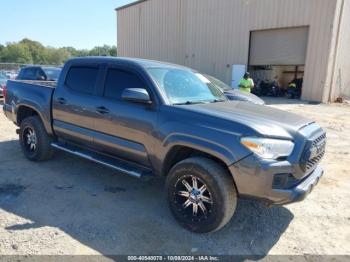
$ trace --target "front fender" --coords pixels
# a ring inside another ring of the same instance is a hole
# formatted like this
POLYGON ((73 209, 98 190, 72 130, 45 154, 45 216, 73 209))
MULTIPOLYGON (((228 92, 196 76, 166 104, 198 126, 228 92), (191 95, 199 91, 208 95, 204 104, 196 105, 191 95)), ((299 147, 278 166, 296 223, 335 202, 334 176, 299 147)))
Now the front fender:
POLYGON ((175 146, 183 146, 191 148, 208 154, 220 159, 228 166, 229 166, 238 161, 238 160, 234 154, 230 149, 225 146, 209 140, 203 138, 197 137, 191 135, 180 133, 175 133, 170 135, 163 141, 163 147, 167 153, 175 146))

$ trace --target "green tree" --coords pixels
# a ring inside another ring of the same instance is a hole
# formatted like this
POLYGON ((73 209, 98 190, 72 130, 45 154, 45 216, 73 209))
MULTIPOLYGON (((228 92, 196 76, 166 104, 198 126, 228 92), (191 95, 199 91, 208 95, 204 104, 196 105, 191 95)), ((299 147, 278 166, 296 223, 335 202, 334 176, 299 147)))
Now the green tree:
POLYGON ((117 56, 117 47, 115 46, 111 46, 110 49, 110 56, 117 56))
POLYGON ((18 44, 14 43, 16 44, 8 44, 3 50, 2 58, 2 62, 15 63, 20 63, 31 64, 34 62, 33 61, 30 50, 29 49, 26 45, 22 44, 18 44))
POLYGON ((102 46, 98 46, 93 48, 89 53, 90 56, 115 56, 117 55, 116 48, 117 47, 106 45, 102 46))
POLYGON ((27 47, 29 50, 31 54, 32 58, 34 64, 45 64, 47 63, 47 59, 46 55, 45 48, 42 44, 36 41, 33 41, 25 38, 18 43, 21 44, 27 47))
POLYGON ((0 45, 0 61, 3 62, 13 63, 34 64, 43 64, 60 65, 64 63, 65 61, 71 57, 99 56, 117 56, 117 50, 116 46, 112 46, 106 45, 94 47, 93 49, 89 50, 84 49, 80 50, 76 49, 73 47, 56 48, 48 47, 43 46, 40 42, 34 41, 26 38, 17 43, 8 43, 6 46, 0 45))
POLYGON ((3 51, 5 48, 5 46, 0 44, 0 60, 1 62, 1 57, 3 53, 3 51))
POLYGON ((55 65, 60 65, 64 64, 65 61, 71 57, 71 54, 66 50, 62 48, 58 49, 54 48, 46 48, 46 64, 55 65))

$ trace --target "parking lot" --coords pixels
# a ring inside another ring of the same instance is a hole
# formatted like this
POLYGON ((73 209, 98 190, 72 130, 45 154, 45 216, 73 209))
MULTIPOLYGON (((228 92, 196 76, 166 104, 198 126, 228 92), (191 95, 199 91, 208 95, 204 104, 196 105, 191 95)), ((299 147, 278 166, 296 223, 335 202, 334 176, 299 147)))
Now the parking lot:
POLYGON ((144 181, 116 173, 112 170, 58 151, 53 159, 43 163, 31 163, 22 156, 15 131, 16 127, 0 113, 0 254, 54 254, 102 254, 106 255, 127 254, 180 254, 251 255, 258 255, 262 257, 268 254, 350 254, 350 112, 350 104, 314 105, 303 103, 289 103, 289 100, 274 100, 272 106, 312 118, 327 130, 328 139, 327 150, 323 163, 326 172, 319 184, 305 201, 287 206, 268 208, 258 202, 250 200, 240 200, 236 213, 230 223, 220 231, 212 234, 201 235, 190 233, 178 225, 168 209, 165 197, 163 179, 155 179, 144 181))

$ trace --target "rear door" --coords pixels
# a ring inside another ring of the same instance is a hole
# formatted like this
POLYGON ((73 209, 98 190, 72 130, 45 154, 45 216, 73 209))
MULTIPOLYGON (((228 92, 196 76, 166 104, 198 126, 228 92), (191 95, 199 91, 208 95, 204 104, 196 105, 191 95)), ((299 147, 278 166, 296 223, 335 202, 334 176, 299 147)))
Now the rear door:
POLYGON ((99 151, 114 156, 133 161, 146 166, 150 165, 148 157, 148 152, 152 151, 152 147, 154 144, 154 132, 157 119, 157 105, 155 97, 144 76, 135 70, 123 66, 111 65, 106 69, 105 78, 105 82, 101 90, 100 96, 94 101, 94 105, 98 109, 97 111, 94 141, 94 147, 99 151), (152 105, 148 105, 125 101, 122 98, 122 93, 127 88, 143 88, 148 91, 152 99, 152 105))
POLYGON ((55 90, 53 98, 53 127, 56 134, 60 137, 80 145, 90 147, 92 144, 93 137, 92 132, 96 115, 95 108, 95 103, 97 91, 101 74, 101 66, 97 64, 79 64, 71 66, 66 74, 66 78, 61 82, 59 87, 55 90))

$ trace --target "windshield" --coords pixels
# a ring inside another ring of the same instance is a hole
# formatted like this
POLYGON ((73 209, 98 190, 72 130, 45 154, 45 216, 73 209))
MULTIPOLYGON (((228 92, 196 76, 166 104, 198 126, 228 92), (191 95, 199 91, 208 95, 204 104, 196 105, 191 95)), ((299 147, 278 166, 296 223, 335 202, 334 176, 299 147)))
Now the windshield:
POLYGON ((208 75, 205 74, 204 76, 209 79, 212 84, 216 86, 221 90, 224 91, 228 91, 232 90, 232 87, 229 86, 223 82, 216 78, 212 76, 208 75))
POLYGON ((190 71, 185 69, 163 68, 149 68, 148 71, 152 77, 157 83, 159 87, 163 90, 172 104, 186 104, 205 103, 226 101, 227 100, 225 96, 220 89, 219 89, 214 85, 211 84, 210 80, 205 77, 204 75, 190 71))
POLYGON ((61 70, 60 68, 43 68, 43 70, 47 76, 47 80, 50 81, 57 81, 59 77, 61 70))

